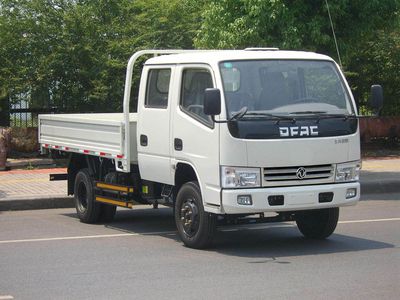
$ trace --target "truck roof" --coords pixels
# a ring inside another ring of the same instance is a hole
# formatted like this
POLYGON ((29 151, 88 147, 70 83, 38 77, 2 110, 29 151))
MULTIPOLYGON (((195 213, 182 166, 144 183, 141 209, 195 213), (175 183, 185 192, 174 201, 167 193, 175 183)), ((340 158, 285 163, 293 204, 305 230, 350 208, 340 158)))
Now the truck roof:
POLYGON ((311 60, 327 60, 331 61, 333 59, 325 55, 319 54, 312 52, 277 50, 260 50, 205 50, 193 51, 185 53, 165 55, 157 56, 146 61, 146 65, 170 64, 201 63, 211 64, 218 63, 222 61, 269 59, 288 59, 311 60))

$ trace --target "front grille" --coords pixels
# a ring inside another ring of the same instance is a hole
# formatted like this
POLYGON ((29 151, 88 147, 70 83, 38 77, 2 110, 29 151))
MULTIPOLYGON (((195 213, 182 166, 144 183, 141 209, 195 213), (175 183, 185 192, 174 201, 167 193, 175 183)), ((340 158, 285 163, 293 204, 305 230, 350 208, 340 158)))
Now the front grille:
POLYGON ((291 167, 264 168, 264 181, 269 182, 276 182, 276 183, 284 181, 301 181, 316 180, 327 179, 332 177, 334 173, 334 167, 329 164, 327 165, 301 166, 291 167))

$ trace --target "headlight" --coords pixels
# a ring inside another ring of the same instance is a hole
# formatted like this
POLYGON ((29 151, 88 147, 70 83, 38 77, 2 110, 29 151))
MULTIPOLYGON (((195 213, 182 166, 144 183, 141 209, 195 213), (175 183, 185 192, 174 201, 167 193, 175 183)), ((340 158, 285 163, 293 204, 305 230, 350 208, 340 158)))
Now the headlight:
POLYGON ((359 176, 361 167, 361 162, 359 161, 356 161, 352 162, 340 164, 337 164, 336 171, 335 181, 338 182, 344 182, 355 181, 359 180, 359 176))
POLYGON ((241 188, 256 187, 260 187, 260 168, 251 168, 229 167, 221 167, 221 183, 223 188, 241 188))

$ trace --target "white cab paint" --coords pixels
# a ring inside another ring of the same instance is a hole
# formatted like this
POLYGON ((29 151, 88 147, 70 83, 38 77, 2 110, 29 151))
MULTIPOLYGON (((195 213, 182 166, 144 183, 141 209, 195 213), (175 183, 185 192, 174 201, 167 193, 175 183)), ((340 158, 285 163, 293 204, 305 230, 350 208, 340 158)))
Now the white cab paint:
MULTIPOLYGON (((195 119, 182 110, 179 104, 180 100, 180 90, 176 89, 174 96, 174 107, 172 117, 172 143, 175 138, 180 138, 183 142, 183 149, 180 151, 175 150, 172 144, 173 161, 175 166, 179 163, 187 163, 193 167, 197 175, 201 189, 204 202, 208 204, 220 205, 220 189, 219 185, 220 181, 219 168, 219 126, 215 124, 211 127, 208 126, 195 119)), ((175 84, 179 86, 182 81, 182 73, 184 69, 201 69, 209 71, 213 77, 214 87, 215 85, 215 77, 212 70, 208 65, 200 64, 189 64, 184 66, 177 66, 175 79, 175 84)))
MULTIPOLYGON (((140 172, 142 179, 158 182, 171 185, 173 184, 171 165, 171 134, 170 125, 171 119, 170 115, 171 109, 171 92, 168 96, 168 106, 165 108, 146 107, 144 103, 146 92, 147 81, 142 79, 139 91, 138 116, 138 123, 136 136, 138 148, 138 159, 140 172), (145 147, 140 144, 141 135, 147 136, 148 143, 145 147)), ((176 69, 169 65, 164 66, 152 68, 153 69, 172 69, 171 79, 176 69)), ((142 78, 148 78, 148 74, 149 68, 144 67, 142 74, 142 78)), ((169 91, 175 89, 171 80, 169 91)))

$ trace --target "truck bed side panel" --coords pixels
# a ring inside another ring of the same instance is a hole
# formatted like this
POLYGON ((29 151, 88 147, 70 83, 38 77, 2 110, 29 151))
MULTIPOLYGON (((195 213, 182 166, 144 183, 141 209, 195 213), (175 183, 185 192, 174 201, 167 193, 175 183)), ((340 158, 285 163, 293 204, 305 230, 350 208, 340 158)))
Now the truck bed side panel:
MULTIPOLYGON (((72 152, 81 151, 90 151, 91 154, 105 153, 112 156, 124 156, 123 131, 122 114, 62 114, 60 115, 40 115, 39 120, 40 131, 39 141, 42 145, 46 144, 59 147, 63 150, 67 149, 72 152)), ((136 137, 136 117, 133 113, 130 123, 131 162, 137 162, 136 137)))

